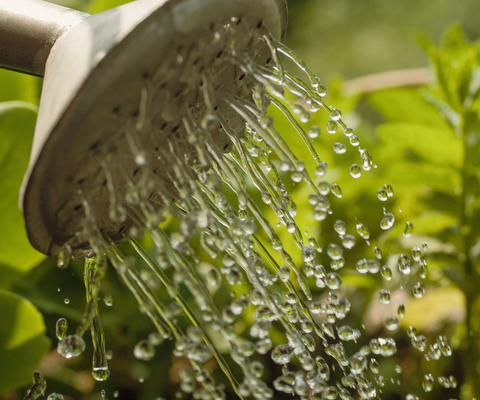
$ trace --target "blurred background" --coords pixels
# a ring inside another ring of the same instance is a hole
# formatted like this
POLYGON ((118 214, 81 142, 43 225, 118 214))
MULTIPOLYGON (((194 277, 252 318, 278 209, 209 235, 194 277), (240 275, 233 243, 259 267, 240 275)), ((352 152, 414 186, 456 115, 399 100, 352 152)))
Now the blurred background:
MULTIPOLYGON (((356 218, 371 227, 372 243, 383 248, 385 264, 391 255, 411 251, 412 247, 428 242, 429 289, 422 303, 410 299, 409 291, 419 278, 413 275, 405 281, 386 282, 379 276, 364 276, 356 273, 354 263, 346 268, 342 293, 352 301, 352 310, 346 322, 353 327, 365 326, 360 344, 346 343, 348 354, 373 337, 385 335, 384 319, 397 311, 385 310, 378 303, 378 290, 387 287, 396 293, 395 308, 401 301, 407 305, 407 312, 401 323, 404 330, 413 324, 433 344, 439 335, 447 335, 454 350, 452 357, 430 362, 410 342, 404 331, 394 333, 398 349, 397 356, 379 360, 382 375, 394 379, 384 387, 377 381, 381 399, 403 399, 412 392, 424 399, 471 398, 478 394, 478 341, 480 326, 476 291, 478 251, 469 251, 477 245, 477 157, 467 155, 478 150, 464 151, 466 137, 465 125, 455 126, 439 108, 446 103, 464 122, 467 111, 478 116, 478 109, 472 108, 479 90, 470 83, 479 63, 478 45, 464 44, 459 28, 453 31, 436 54, 430 41, 440 43, 449 27, 456 24, 464 29, 466 43, 480 38, 480 1, 421 0, 390 1, 380 0, 289 0, 289 23, 286 44, 303 58, 314 73, 319 76, 329 89, 328 101, 343 111, 346 120, 369 150, 379 168, 358 180, 352 180, 348 173, 349 166, 358 160, 358 152, 350 150, 341 158, 331 150, 337 138, 323 134, 313 142, 330 169, 326 181, 340 183, 344 196, 341 202, 331 198, 336 214, 320 224, 313 219, 304 186, 288 182, 299 210, 308 209, 310 213, 298 213, 299 224, 325 246, 337 236, 332 227, 334 219, 342 219, 354 227, 356 218), (378 201, 376 191, 386 183, 392 184, 396 195, 387 207, 396 210, 397 225, 387 235, 377 227, 384 203, 378 201), (455 375, 459 383, 449 388, 436 383, 433 392, 424 393, 421 378, 430 372, 435 377, 455 375), (415 235, 407 239, 401 234, 407 220, 414 223, 415 235), (456 83, 440 87, 434 77, 442 74, 456 83), (471 180, 465 178, 465 170, 473 171, 471 180)), ((73 262, 67 270, 58 270, 55 260, 46 259, 31 248, 26 240, 21 215, 16 207, 20 182, 27 164, 35 118, 35 106, 6 114, 0 105, 0 183, 0 219, 0 308, 6 320, 0 322, 0 337, 4 343, 13 337, 24 337, 25 344, 16 354, 4 346, 0 350, 0 400, 21 400, 27 391, 33 370, 39 365, 47 380, 47 394, 57 392, 73 399, 100 399, 104 389, 107 398, 154 400, 158 398, 174 399, 180 384, 179 371, 187 362, 172 355, 173 344, 167 341, 157 348, 157 356, 147 363, 134 358, 133 347, 153 330, 150 321, 140 313, 132 296, 111 270, 102 286, 101 312, 110 358, 111 377, 107 382, 96 383, 91 376, 91 345, 86 334, 87 350, 81 357, 67 361, 56 353, 55 322, 62 316, 69 321, 71 334, 80 321, 85 304, 82 261, 73 262)), ((42 80, 0 69, 0 102, 21 101, 38 106, 42 80)), ((126 2, 115 0, 56 0, 59 4, 94 14, 126 2)), ((281 116, 271 111, 281 132, 299 157, 308 160, 308 152, 281 116)), ((235 329, 247 338, 253 319, 253 308, 236 321, 235 329)), ((373 258, 371 247, 358 238, 351 259, 373 258)), ((259 358, 265 365, 264 379, 270 382, 282 372, 268 357, 259 358)), ((307 124, 324 127, 328 118, 320 110, 307 124)), ((229 298, 231 292, 224 288, 214 295, 219 305, 229 298)), ((213 361, 206 366, 220 383, 224 379, 213 361)), ((168 219, 163 227, 168 232, 176 228, 178 221, 168 219)), ((316 299, 325 299, 326 291, 313 288, 316 299)), ((248 291, 245 284, 230 290, 241 293, 248 291)), ((478 132, 478 121, 468 126, 470 132, 478 132)), ((318 260, 328 266, 328 260, 322 253, 318 260)), ((265 214, 274 219, 272 212, 262 204, 265 214)), ((142 244, 149 249, 153 246, 147 237, 142 244)), ((161 300, 170 303, 168 296, 160 291, 161 300)), ((281 344, 280 332, 274 329, 274 335, 281 344)), ((212 265, 219 266, 219 261, 209 260, 212 265)), ((282 232, 282 240, 288 241, 287 234, 282 232)), ((288 68, 298 74, 294 67, 287 63, 288 68)), ((133 254, 126 245, 123 252, 133 254)), ((331 375, 342 376, 338 370, 331 375)))

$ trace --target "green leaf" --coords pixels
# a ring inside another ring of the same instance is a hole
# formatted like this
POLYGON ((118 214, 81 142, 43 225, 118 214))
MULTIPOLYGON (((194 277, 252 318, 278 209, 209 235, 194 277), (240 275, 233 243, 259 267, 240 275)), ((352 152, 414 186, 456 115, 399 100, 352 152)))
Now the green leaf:
POLYGON ((38 104, 41 79, 36 77, 7 70, 0 69, 0 102, 15 100, 18 101, 18 100, 36 104, 38 104))
POLYGON ((131 2, 133 0, 97 0, 93 2, 88 12, 93 14, 105 11, 118 6, 131 2))
POLYGON ((33 373, 41 359, 49 351, 52 342, 46 337, 45 332, 46 328, 41 314, 32 304, 16 294, 0 290, 0 314, 2 317, 0 320, 0 361, 0 394, 13 389, 27 384, 31 381, 33 373))
POLYGON ((387 180, 393 186, 398 189, 401 188, 408 193, 408 189, 415 187, 422 186, 429 187, 448 194, 453 195, 456 188, 461 186, 461 176, 459 172, 452 168, 446 166, 442 167, 424 163, 403 162, 399 161, 391 165, 386 174, 387 180))
POLYGON ((0 148, 0 204, 0 219, 2 223, 0 227, 0 285, 4 287, 20 276, 20 274, 29 270, 38 264, 44 256, 33 249, 28 240, 24 226, 23 217, 18 205, 19 190, 28 162, 33 137, 33 133, 36 119, 36 106, 22 102, 5 102, 0 104, 0 140, 2 144, 0 148))
POLYGON ((388 122, 399 122, 425 124, 433 127, 448 128, 448 126, 434 106, 425 100, 421 92, 417 89, 399 88, 395 88, 378 91, 373 93, 368 96, 368 102, 376 109, 377 109, 388 122))
MULTIPOLYGON (((434 128, 423 124, 397 122, 383 125, 378 128, 378 133, 381 139, 390 147, 397 150, 408 150, 418 156, 421 160, 429 162, 435 165, 461 167, 463 158, 463 145, 462 140, 455 135, 451 129, 434 128)), ((390 149, 386 149, 385 152, 388 158, 391 159, 390 149)))

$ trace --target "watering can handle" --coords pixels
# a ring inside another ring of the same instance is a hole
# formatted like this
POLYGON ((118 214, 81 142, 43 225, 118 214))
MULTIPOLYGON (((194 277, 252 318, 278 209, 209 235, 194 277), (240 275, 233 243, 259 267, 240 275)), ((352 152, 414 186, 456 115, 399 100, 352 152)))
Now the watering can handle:
POLYGON ((84 13, 40 0, 0 0, 0 67, 7 69, 43 77, 48 56, 52 47, 56 41, 63 33, 89 17, 89 14, 84 13))

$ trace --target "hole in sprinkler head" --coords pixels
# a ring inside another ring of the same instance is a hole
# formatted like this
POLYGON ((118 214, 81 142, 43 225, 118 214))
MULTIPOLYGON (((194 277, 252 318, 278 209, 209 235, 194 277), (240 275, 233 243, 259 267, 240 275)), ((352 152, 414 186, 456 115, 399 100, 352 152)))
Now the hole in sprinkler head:
POLYGON ((107 182, 106 178, 103 182, 103 183, 104 188, 107 184, 107 182))
POLYGON ((167 125, 166 121, 165 123, 162 124, 160 128, 160 130, 164 130, 167 125))
POLYGON ((257 24, 257 28, 261 28, 262 24, 263 26, 263 21, 262 20, 257 24))
POLYGON ((242 19, 243 18, 238 18, 237 22, 236 23, 237 25, 241 23, 242 19))
POLYGON ((98 147, 99 143, 100 142, 97 142, 95 143, 90 146, 90 150, 92 150, 92 151, 96 149, 98 147))
POLYGON ((172 130, 172 133, 174 133, 179 129, 179 125, 175 126, 172 130))
POLYGON ((266 64, 269 64, 271 62, 272 58, 270 57, 266 60, 266 64))
POLYGON ((76 182, 81 185, 83 182, 84 184, 85 179, 81 179, 76 182))
POLYGON ((118 233, 122 233, 125 229, 125 226, 123 226, 119 229, 118 233))
POLYGON ((136 175, 140 170, 140 168, 139 168, 135 170, 134 169, 133 176, 137 176, 136 175))
POLYGON ((226 150, 229 146, 229 144, 226 144, 223 148, 223 150, 226 150))
POLYGON ((166 88, 167 84, 165 82, 163 83, 158 87, 161 89, 162 89, 166 88))
POLYGON ((139 110, 137 110, 132 113, 132 117, 138 117, 139 115, 139 110))
POLYGON ((243 80, 246 75, 247 74, 242 74, 239 78, 238 80, 240 81, 243 80))
POLYGON ((178 97, 182 92, 182 90, 179 90, 174 96, 174 98, 178 97))
POLYGON ((152 173, 153 172, 155 174, 157 174, 158 170, 157 168, 153 169, 152 173))
POLYGON ((151 78, 151 74, 147 72, 143 73, 142 77, 145 79, 147 79, 151 78))
POLYGON ((159 150, 159 147, 157 147, 153 150, 156 152, 160 151, 159 150))
POLYGON ((76 211, 80 210, 82 207, 82 205, 80 204, 74 207, 75 212, 76 211))
POLYGON ((215 106, 214 109, 214 111, 217 111, 218 107, 219 106, 215 106))
POLYGON ((193 65, 197 65, 200 59, 201 58, 197 58, 192 64, 193 65))
POLYGON ((113 113, 118 115, 120 112, 120 106, 116 106, 113 110, 113 113))
POLYGON ((220 58, 223 53, 223 50, 221 50, 217 53, 216 58, 220 58))

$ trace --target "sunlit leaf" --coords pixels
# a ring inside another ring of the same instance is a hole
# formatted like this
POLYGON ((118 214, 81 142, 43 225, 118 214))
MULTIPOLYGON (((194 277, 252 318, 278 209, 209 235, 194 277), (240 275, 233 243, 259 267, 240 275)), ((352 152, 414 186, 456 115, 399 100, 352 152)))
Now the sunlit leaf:
POLYGON ((0 285, 5 285, 9 282, 19 277, 19 275, 37 265, 44 256, 33 249, 29 242, 24 228, 23 217, 18 205, 19 190, 27 167, 33 136, 36 117, 36 107, 30 104, 21 102, 0 103, 0 140, 2 144, 0 148, 0 203, 0 219, 2 223, 0 229, 0 285))
POLYGON ((0 290, 0 332, 0 394, 31 382, 33 373, 41 359, 49 349, 51 345, 51 341, 45 336, 45 327, 42 315, 38 311, 32 304, 18 295, 0 290))
MULTIPOLYGON (((460 167, 463 159, 463 144, 461 138, 456 137, 454 133, 451 129, 439 128, 435 128, 428 125, 413 123, 405 123, 398 122, 379 126, 378 133, 382 140, 386 145, 390 145, 399 151, 404 151, 407 149, 414 153, 422 159, 427 161, 435 165, 448 165, 460 167)), ((391 153, 387 149, 386 153, 391 153)))
POLYGON ((425 295, 419 299, 412 299, 406 306, 406 310, 405 317, 401 319, 401 324, 405 327, 414 326, 419 331, 435 329, 440 324, 446 323, 448 321, 459 321, 463 320, 465 311, 465 301, 463 292, 456 288, 438 288, 427 290, 425 295))
POLYGON ((396 122, 421 124, 425 124, 431 127, 448 128, 448 126, 433 105, 426 102, 421 92, 418 90, 403 88, 395 88, 378 91, 373 93, 368 96, 369 103, 375 107, 384 117, 389 122, 396 122))

